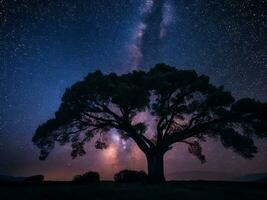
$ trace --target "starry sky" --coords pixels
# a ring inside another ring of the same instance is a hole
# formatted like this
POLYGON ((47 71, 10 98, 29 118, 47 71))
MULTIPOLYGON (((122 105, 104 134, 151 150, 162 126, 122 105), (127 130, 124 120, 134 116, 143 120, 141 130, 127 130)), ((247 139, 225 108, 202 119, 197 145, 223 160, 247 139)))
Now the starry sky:
MULTIPOLYGON (((0 0, 0 174, 23 176, 34 174, 44 174, 48 180, 69 180, 74 175, 90 170, 100 171, 102 179, 112 179, 114 173, 125 168, 145 170, 146 165, 144 156, 133 143, 122 141, 116 134, 110 137, 111 147, 104 151, 96 150, 89 144, 87 148, 88 153, 83 157, 72 160, 69 155, 71 150, 68 146, 56 148, 45 161, 38 161, 38 149, 31 143, 31 138, 38 125, 51 118, 59 106, 61 97, 65 89, 97 68, 104 72, 126 73, 132 70, 146 70, 158 63, 165 63, 181 69, 193 69, 202 74, 208 74, 215 85, 224 85, 236 98, 249 97, 267 101, 267 33, 266 0, 258 0, 235 1, 227 0, 63 0, 0 0)), ((267 141, 256 141, 260 151, 253 160, 246 160, 223 148, 221 144, 210 139, 202 146, 207 158, 207 163, 203 164, 187 153, 186 146, 179 145, 165 156, 165 172, 167 179, 175 179, 178 172, 189 171, 198 171, 219 172, 231 176, 237 176, 248 173, 267 172, 267 141)))

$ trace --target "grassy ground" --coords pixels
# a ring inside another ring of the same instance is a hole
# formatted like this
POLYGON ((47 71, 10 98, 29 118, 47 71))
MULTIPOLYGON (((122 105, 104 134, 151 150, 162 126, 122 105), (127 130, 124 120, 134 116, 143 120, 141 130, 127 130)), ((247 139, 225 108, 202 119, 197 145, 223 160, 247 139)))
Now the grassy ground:
POLYGON ((267 183, 247 183, 225 182, 194 181, 194 182, 186 181, 188 182, 170 182, 159 185, 135 184, 121 184, 110 182, 102 182, 95 184, 87 184, 80 185, 64 182, 46 182, 41 184, 19 183, 0 183, 0 199, 5 200, 11 200, 15 199, 22 200, 39 200, 62 199, 67 200, 71 199, 78 200, 95 200, 99 200, 103 199, 108 200, 129 200, 136 199, 134 200, 144 199, 149 200, 154 199, 154 200, 158 199, 162 200, 173 199, 192 200, 190 199, 221 200, 235 200, 239 199, 244 200, 256 200, 258 199, 267 200, 267 183))

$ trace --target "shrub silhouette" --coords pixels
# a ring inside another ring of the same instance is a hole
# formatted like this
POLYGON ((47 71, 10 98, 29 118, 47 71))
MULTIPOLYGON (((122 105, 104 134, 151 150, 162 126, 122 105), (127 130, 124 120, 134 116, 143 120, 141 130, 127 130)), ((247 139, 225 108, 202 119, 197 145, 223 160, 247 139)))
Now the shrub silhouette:
POLYGON ((24 179, 26 180, 23 181, 30 182, 43 182, 44 178, 44 176, 42 175, 33 175, 35 176, 31 176, 24 179))
POLYGON ((148 178, 147 174, 143 171, 128 170, 126 169, 124 170, 123 170, 119 172, 114 175, 114 180, 117 182, 146 182, 148 178))
POLYGON ((100 181, 100 177, 98 172, 95 172, 92 171, 85 173, 82 175, 78 175, 74 176, 73 180, 74 182, 83 183, 89 183, 96 182, 100 181))

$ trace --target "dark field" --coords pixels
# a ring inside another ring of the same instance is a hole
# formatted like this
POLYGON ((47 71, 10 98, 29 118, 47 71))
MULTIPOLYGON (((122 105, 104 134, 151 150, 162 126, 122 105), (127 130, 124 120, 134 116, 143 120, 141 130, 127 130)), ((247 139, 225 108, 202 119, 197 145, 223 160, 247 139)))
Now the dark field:
POLYGON ((248 200, 267 199, 267 183, 252 183, 222 182, 198 181, 187 181, 183 182, 170 182, 159 185, 138 184, 133 183, 129 184, 126 183, 122 184, 111 182, 102 182, 94 184, 75 184, 68 182, 46 182, 38 184, 28 183, 0 183, 0 199, 5 200, 15 199, 22 200, 32 200, 30 199, 39 200, 62 199, 66 200, 71 199, 80 200, 93 199, 102 200, 100 199, 110 200, 121 199, 125 200, 138 199, 145 199, 149 200, 154 199, 183 199, 181 200, 201 199, 210 200, 208 199, 221 200, 229 200, 233 199, 248 200))

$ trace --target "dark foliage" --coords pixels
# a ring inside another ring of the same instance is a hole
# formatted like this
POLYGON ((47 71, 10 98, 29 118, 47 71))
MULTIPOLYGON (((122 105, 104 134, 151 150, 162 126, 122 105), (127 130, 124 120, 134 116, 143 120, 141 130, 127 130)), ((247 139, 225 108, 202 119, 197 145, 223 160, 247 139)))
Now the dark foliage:
POLYGON ((100 177, 98 172, 95 172, 92 171, 85 173, 81 175, 78 175, 74 176, 73 181, 73 182, 82 183, 93 183, 98 182, 100 181, 100 177))
POLYGON ((24 179, 26 180, 23 181, 30 182, 43 182, 44 180, 44 176, 42 175, 33 175, 35 176, 31 176, 24 179))
MULTIPOLYGON (((262 103, 253 99, 245 98, 236 101, 231 94, 221 86, 217 87, 211 84, 208 77, 204 75, 199 76, 195 71, 187 70, 181 70, 162 64, 158 64, 148 72, 136 71, 127 74, 119 75, 113 73, 105 75, 98 71, 89 74, 81 81, 76 83, 64 93, 60 107, 53 118, 38 127, 32 140, 41 150, 40 160, 46 158, 57 142, 62 145, 70 142, 72 146, 72 157, 81 156, 85 154, 84 144, 97 135, 102 136, 109 133, 109 129, 115 129, 121 134, 122 138, 131 138, 145 154, 150 164, 148 176, 157 176, 163 181, 163 173, 162 158, 167 151, 171 149, 174 143, 183 143, 188 145, 189 153, 195 156, 203 163, 207 160, 202 153, 201 142, 205 142, 207 137, 218 138, 226 148, 230 148, 245 158, 252 158, 258 150, 253 141, 254 137, 266 138, 267 122, 267 103, 262 103), (147 128, 150 124, 133 121, 142 112, 147 112, 155 120, 156 126, 153 139, 147 137, 147 128)), ((95 148, 106 149, 108 145, 101 139, 96 142, 95 148)))
POLYGON ((148 181, 148 177, 146 173, 143 171, 138 171, 130 170, 124 169, 126 170, 123 170, 119 172, 114 175, 114 180, 117 182, 146 182, 148 181))

